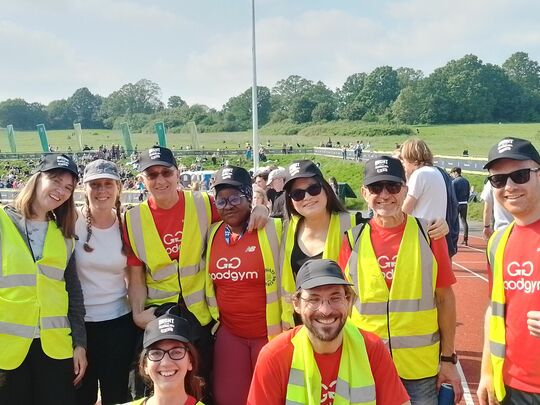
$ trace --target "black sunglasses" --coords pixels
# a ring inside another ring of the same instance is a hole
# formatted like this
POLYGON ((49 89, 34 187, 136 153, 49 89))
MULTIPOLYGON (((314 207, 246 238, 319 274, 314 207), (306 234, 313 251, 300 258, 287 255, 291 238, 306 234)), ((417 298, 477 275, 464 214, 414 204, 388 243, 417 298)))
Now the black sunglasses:
POLYGON ((385 189, 391 194, 396 194, 400 192, 403 185, 401 183, 393 182, 378 182, 371 184, 366 186, 366 187, 372 195, 373 194, 378 194, 382 193, 383 189, 385 189))
POLYGON ((524 168, 505 174, 499 174, 491 175, 487 177, 491 184, 494 188, 499 189, 505 187, 507 183, 508 178, 511 178, 515 184, 523 184, 527 183, 530 179, 530 172, 539 172, 540 168, 524 168))
POLYGON ((306 197, 305 196, 307 192, 310 196, 316 196, 320 194, 322 190, 322 185, 319 183, 315 183, 305 188, 307 189, 298 189, 292 190, 289 194, 290 198, 297 202, 302 200, 306 197))

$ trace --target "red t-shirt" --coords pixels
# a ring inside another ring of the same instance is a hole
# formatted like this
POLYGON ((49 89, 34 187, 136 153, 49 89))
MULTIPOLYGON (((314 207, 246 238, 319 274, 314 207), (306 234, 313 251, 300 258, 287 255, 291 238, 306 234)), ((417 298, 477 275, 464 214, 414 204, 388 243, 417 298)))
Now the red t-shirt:
MULTIPOLYGON (((185 207, 185 197, 183 191, 178 191, 179 199, 174 206, 168 209, 162 209, 157 206, 152 196, 149 196, 148 203, 154 222, 163 244, 172 260, 178 259, 180 247, 182 240, 182 233, 184 225, 185 207)), ((138 259, 131 249, 129 249, 127 262, 128 266, 142 266, 144 263, 138 259)), ((212 216, 212 223, 217 222, 220 218, 214 203, 213 197, 211 198, 212 216)), ((130 246, 129 241, 129 237, 125 228, 124 236, 128 246, 130 246)))
MULTIPOLYGON (((527 226, 514 225, 505 249, 503 263, 503 279, 505 291, 506 313, 505 319, 506 337, 506 355, 503 370, 504 383, 513 388, 527 392, 540 393, 540 338, 530 335, 527 325, 527 311, 540 311, 540 220, 527 226)), ((492 274, 489 270, 489 291, 492 292, 492 274)))
MULTIPOLYGON (((291 340, 302 326, 293 329, 283 333, 268 343, 260 352, 255 369, 248 398, 247 405, 281 405, 285 403, 290 368, 294 350, 291 340)), ((369 332, 361 331, 364 338, 367 352, 375 384, 377 404, 386 405, 400 405, 408 401, 409 397, 398 375, 389 353, 380 338, 369 332)), ((330 354, 315 354, 315 359, 322 377, 321 405, 332 405, 333 401, 341 356, 341 348, 334 353, 330 354)))
MULTIPOLYGON (((402 240, 406 222, 404 222, 396 227, 386 228, 380 226, 373 219, 369 223, 371 230, 371 240, 377 260, 386 283, 389 289, 392 284, 392 280, 400 244, 402 240)), ((445 238, 441 238, 436 240, 431 240, 431 249, 438 265, 438 270, 436 282, 436 288, 446 288, 456 283, 456 279, 453 273, 452 268, 451 260, 448 253, 447 243, 445 238)), ((348 240, 345 236, 341 249, 338 262, 341 268, 345 269, 351 253, 351 248, 348 240)))
POLYGON ((266 306, 265 273, 263 258, 258 239, 257 232, 246 232, 238 240, 238 235, 231 234, 231 245, 227 244, 225 238, 225 224, 222 224, 215 234, 210 253, 209 272, 214 284, 220 320, 233 334, 243 338, 258 338, 267 336, 266 321, 266 306))

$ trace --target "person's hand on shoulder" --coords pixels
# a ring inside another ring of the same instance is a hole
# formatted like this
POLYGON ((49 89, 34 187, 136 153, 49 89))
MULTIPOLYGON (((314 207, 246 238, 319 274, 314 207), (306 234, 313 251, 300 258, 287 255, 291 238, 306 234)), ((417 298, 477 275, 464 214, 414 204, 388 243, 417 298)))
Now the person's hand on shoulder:
POLYGON ((258 205, 253 208, 251 213, 249 222, 247 227, 248 232, 264 228, 267 224, 270 212, 269 208, 264 205, 258 205))
POLYGON ((437 218, 429 221, 428 226, 428 234, 430 238, 436 240, 445 237, 449 232, 449 228, 444 218, 437 218))

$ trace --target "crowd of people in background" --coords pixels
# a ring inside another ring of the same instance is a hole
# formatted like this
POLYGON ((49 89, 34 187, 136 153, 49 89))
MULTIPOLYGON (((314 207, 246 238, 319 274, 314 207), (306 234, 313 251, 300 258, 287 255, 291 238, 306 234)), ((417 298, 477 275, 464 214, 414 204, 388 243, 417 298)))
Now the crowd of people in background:
MULTIPOLYGON (((13 203, 0 208, 0 348, 0 379, 0 403, 91 405, 100 399, 102 404, 155 404, 160 403, 238 405, 305 403, 322 405, 364 403, 387 405, 437 404, 440 387, 452 386, 452 402, 458 403, 463 395, 455 346, 456 312, 451 256, 455 253, 446 241, 449 200, 442 172, 433 166, 433 156, 426 142, 412 137, 391 156, 378 156, 365 162, 360 192, 372 215, 348 211, 336 193, 336 180, 326 180, 318 164, 310 160, 296 160, 286 167, 271 166, 253 173, 239 166, 224 164, 208 181, 204 191, 183 173, 171 149, 157 146, 133 154, 124 168, 113 161, 126 158, 121 147, 103 148, 75 159, 66 154, 49 153, 27 171, 11 173, 30 175, 13 203), (139 203, 125 211, 119 197, 127 181, 143 195, 139 203), (85 203, 76 209, 73 195, 78 183, 82 187, 85 203)), ((540 288, 517 289, 519 282, 540 283, 538 250, 540 218, 540 154, 529 141, 507 137, 491 148, 485 168, 489 171, 484 198, 494 212, 484 212, 484 234, 489 237, 490 303, 486 313, 485 341, 478 398, 482 404, 540 404, 540 288), (508 226, 502 225, 502 208, 510 217, 508 226)), ((454 169, 451 189, 456 195, 464 231, 463 245, 468 243, 467 204, 470 191, 459 167, 454 169)), ((364 145, 355 146, 360 160, 364 145)))

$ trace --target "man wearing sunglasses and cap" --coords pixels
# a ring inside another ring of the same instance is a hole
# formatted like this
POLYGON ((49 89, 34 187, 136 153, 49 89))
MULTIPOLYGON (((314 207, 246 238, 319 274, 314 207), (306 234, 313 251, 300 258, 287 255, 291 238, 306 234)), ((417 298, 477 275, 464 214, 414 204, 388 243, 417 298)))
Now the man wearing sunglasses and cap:
POLYGON ((316 404, 329 405, 336 403, 343 404, 373 404, 395 405, 408 404, 408 396, 397 374, 388 352, 380 338, 371 333, 360 330, 352 324, 349 318, 356 296, 351 284, 347 281, 337 263, 328 259, 316 259, 305 262, 299 270, 296 280, 296 291, 291 298, 295 311, 301 316, 303 324, 278 336, 267 344, 259 354, 247 402, 248 405, 316 404))
POLYGON ((348 231, 340 256, 340 264, 353 283, 360 297, 353 310, 352 320, 358 327, 375 333, 387 343, 398 372, 411 398, 411 404, 437 404, 437 389, 443 383, 453 384, 456 404, 460 399, 463 391, 456 367, 457 359, 454 349, 456 315, 455 298, 451 287, 456 281, 452 270, 445 239, 430 239, 426 231, 427 223, 403 212, 402 206, 407 194, 405 171, 400 161, 389 156, 383 156, 366 161, 362 194, 374 214, 369 223, 363 223, 348 231))
POLYGON ((540 206, 540 156, 536 148, 527 140, 509 137, 503 139, 491 148, 485 168, 490 172, 488 177, 496 199, 515 219, 508 226, 498 230, 491 236, 487 249, 488 253, 491 303, 486 312, 484 346, 478 396, 481 404, 492 404, 498 401, 504 404, 540 404, 540 206))
MULTIPOLYGON (((141 153, 139 161, 139 169, 141 178, 150 195, 148 200, 126 212, 126 239, 132 251, 128 253, 128 293, 135 324, 143 330, 154 317, 156 307, 166 304, 178 304, 192 314, 203 327, 201 342, 205 340, 210 341, 211 316, 205 300, 205 273, 198 268, 204 248, 204 244, 210 224, 220 219, 214 201, 205 193, 178 189, 179 173, 176 160, 171 150, 167 148, 155 146, 141 153)), ((247 230, 263 227, 268 220, 268 209, 264 207, 256 207, 251 215, 247 230)), ((202 371, 209 372, 210 360, 204 358, 211 350, 201 350, 203 357, 202 371)))

